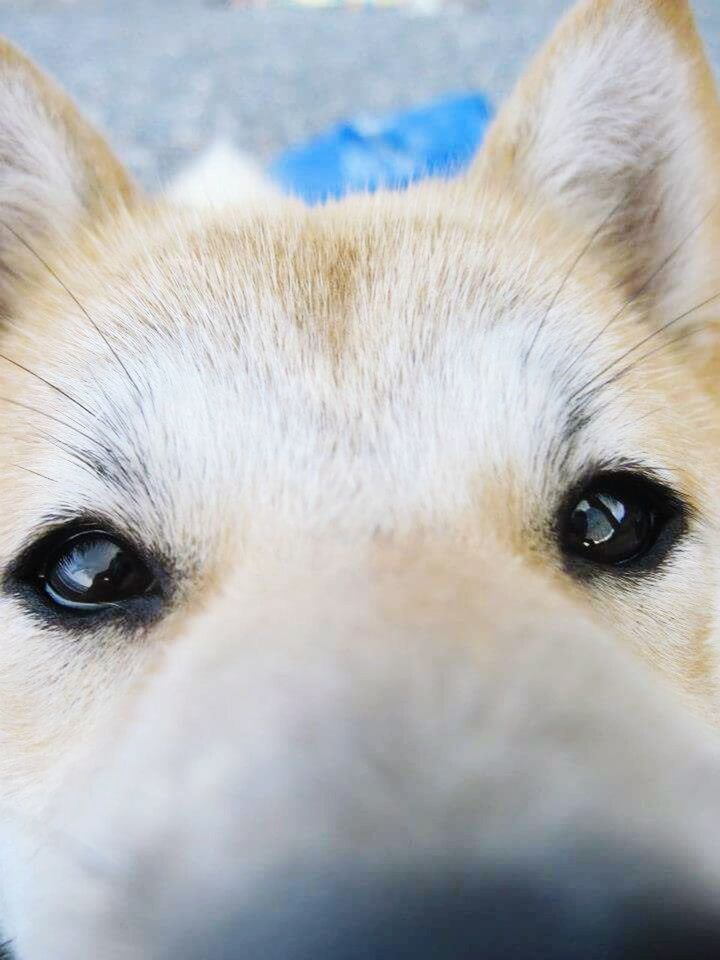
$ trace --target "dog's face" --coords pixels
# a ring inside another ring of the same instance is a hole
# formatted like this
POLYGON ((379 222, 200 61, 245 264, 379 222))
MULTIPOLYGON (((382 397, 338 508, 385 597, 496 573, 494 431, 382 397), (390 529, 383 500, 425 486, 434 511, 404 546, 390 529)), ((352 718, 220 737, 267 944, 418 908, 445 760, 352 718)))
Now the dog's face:
MULTIPOLYGON (((534 862, 590 844, 590 876, 597 876, 597 834, 714 872, 706 835, 720 787, 713 754, 689 708, 718 720, 718 400, 713 379, 720 272, 716 264, 719 117, 708 69, 682 3, 607 1, 584 4, 565 24, 502 113, 474 170, 460 182, 427 184, 402 195, 358 198, 310 212, 291 202, 202 212, 142 201, 106 149, 48 83, 8 47, 0 71, 0 289, 5 317, 0 343, 0 562, 0 770, 4 920, 20 958, 195 956, 200 942, 215 956, 295 956, 288 940, 246 933, 280 899, 297 934, 291 876, 341 876, 349 891, 385 889, 378 867, 400 864, 414 876, 433 858, 433 883, 459 864, 476 885, 479 863, 534 862)), ((324 888, 312 902, 330 926, 343 914, 324 888)), ((477 898, 487 905, 497 892, 485 871, 477 898)), ((504 910, 523 909, 505 889, 504 910)))

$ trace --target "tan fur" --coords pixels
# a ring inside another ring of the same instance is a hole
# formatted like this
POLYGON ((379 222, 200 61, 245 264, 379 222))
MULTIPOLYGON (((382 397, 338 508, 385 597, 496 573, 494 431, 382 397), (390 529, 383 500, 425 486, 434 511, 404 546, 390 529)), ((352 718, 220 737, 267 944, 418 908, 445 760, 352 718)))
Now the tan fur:
POLYGON ((40 622, 6 584, 0 598, 0 928, 16 939, 19 960, 166 957, 168 931, 196 896, 210 904, 250 894, 260 866, 345 851, 472 850, 479 858, 591 833, 643 844, 717 883, 720 857, 707 839, 720 798, 716 726, 720 720, 718 356, 720 109, 689 8, 678 0, 590 0, 570 13, 501 113, 472 171, 453 183, 429 182, 404 194, 354 198, 311 211, 288 199, 202 209, 140 197, 108 150, 56 88, 7 43, 0 46, 0 88, 34 119, 22 141, 0 142, 0 255, 5 322, 0 337, 0 562, 3 570, 58 517, 99 516, 169 560, 175 589, 160 621, 133 631, 110 625, 75 635, 40 622), (636 580, 572 577, 559 554, 553 516, 590 465, 647 464, 692 505, 688 534, 657 575, 636 580), (88 850, 143 883, 103 884, 86 865, 88 850), (26 163, 36 143, 58 147, 57 175, 42 179, 26 163), (565 422, 577 394, 597 382, 572 431, 565 422))

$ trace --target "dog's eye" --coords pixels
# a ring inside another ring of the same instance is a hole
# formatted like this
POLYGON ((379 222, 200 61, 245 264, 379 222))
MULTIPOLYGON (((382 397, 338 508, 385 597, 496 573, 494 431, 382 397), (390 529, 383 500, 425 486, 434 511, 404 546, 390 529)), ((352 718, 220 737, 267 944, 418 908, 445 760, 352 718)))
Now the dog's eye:
POLYGON ((133 550, 114 537, 101 531, 84 531, 73 535, 60 542, 50 554, 44 569, 40 574, 41 583, 49 599, 56 605, 77 610, 89 610, 107 607, 140 597, 148 593, 154 582, 153 574, 133 550))
POLYGON ((607 473, 596 476, 575 495, 563 511, 561 519, 561 547, 568 556, 606 567, 635 566, 653 567, 659 564, 681 529, 683 521, 682 504, 672 492, 654 480, 632 473, 607 473))
POLYGON ((36 617, 50 620, 57 626, 70 629, 92 628, 99 620, 114 619, 133 627, 141 628, 160 616, 170 595, 171 587, 168 562, 163 556, 152 554, 123 535, 79 518, 51 530, 32 543, 6 571, 2 583, 3 588, 19 597, 36 617))

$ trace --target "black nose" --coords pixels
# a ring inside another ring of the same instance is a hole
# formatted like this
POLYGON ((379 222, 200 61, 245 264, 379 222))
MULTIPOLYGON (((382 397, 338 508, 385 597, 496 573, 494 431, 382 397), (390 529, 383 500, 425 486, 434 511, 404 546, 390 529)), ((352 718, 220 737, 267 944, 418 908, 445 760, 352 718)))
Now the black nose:
POLYGON ((172 957, 201 957, 211 960, 487 960, 720 960, 720 914, 709 902, 676 877, 674 871, 644 863, 571 858, 521 868, 516 866, 454 868, 436 863, 405 869, 357 869, 294 872, 251 909, 212 936, 203 935, 194 952, 171 953, 172 957))

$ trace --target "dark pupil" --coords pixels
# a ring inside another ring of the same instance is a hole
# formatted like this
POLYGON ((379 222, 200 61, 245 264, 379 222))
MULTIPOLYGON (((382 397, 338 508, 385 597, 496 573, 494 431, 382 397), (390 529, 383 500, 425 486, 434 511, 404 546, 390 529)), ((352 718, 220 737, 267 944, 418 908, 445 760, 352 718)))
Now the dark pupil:
POLYGON ((570 524, 573 536, 589 558, 599 562, 617 563, 631 559, 643 550, 651 535, 653 524, 653 511, 646 506, 630 498, 621 499, 608 492, 599 491, 588 495, 577 504, 570 517, 570 524))
POLYGON ((68 605, 103 605, 121 601, 140 595, 147 589, 149 578, 147 570, 138 558, 113 539, 99 534, 88 533, 78 535, 66 544, 48 567, 46 577, 46 590, 54 601, 68 605))

